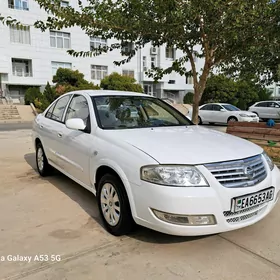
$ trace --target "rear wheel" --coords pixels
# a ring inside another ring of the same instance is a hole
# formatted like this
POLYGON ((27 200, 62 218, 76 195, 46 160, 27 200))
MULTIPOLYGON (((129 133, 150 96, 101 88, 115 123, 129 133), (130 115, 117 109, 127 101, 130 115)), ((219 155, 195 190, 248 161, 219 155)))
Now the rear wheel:
POLYGON ((105 174, 98 183, 97 195, 98 203, 99 210, 106 229, 110 233, 116 236, 124 235, 131 232, 135 224, 131 214, 130 206, 128 198, 123 184, 119 178, 111 174, 105 174))
POLYGON ((40 175, 43 177, 47 176, 51 174, 52 168, 49 164, 44 151, 43 147, 41 143, 38 143, 36 147, 36 161, 37 169, 40 175))
POLYGON ((239 120, 237 118, 232 116, 233 117, 229 117, 227 122, 229 123, 230 122, 236 122, 239 120))

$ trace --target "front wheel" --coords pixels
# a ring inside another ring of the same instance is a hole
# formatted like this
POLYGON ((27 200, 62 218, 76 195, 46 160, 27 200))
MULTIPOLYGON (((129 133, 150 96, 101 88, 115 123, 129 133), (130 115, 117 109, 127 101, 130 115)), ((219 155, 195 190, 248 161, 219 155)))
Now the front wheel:
POLYGON ((202 125, 203 124, 202 120, 200 116, 198 116, 198 125, 202 125))
POLYGON ((228 122, 227 120, 228 124, 230 122, 236 122, 239 120, 235 117, 229 117, 228 122))
POLYGON ((97 195, 98 203, 99 210, 106 229, 110 233, 116 236, 119 236, 127 234, 131 232, 134 225, 134 221, 132 217, 131 212, 129 201, 123 184, 120 179, 115 176, 111 174, 105 174, 98 183, 97 195))

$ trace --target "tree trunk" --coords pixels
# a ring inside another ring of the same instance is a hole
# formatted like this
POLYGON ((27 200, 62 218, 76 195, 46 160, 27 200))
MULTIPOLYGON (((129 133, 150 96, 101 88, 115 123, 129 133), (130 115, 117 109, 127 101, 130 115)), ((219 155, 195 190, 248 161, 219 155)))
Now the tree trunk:
POLYGON ((198 118, 199 112, 199 104, 203 93, 206 86, 207 79, 210 71, 211 65, 210 63, 206 61, 204 67, 202 74, 199 79, 199 81, 198 82, 195 78, 194 81, 194 91, 193 102, 192 121, 193 123, 198 124, 199 122, 198 118))

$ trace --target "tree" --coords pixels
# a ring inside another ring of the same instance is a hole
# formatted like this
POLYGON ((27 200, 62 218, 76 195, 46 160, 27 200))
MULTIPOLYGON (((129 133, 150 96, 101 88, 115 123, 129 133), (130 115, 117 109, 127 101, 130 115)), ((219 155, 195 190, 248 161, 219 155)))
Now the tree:
POLYGON ((194 96, 193 92, 187 92, 183 99, 183 103, 186 104, 192 104, 193 98, 193 94, 194 96))
POLYGON ((100 87, 104 89, 105 90, 114 90, 127 91, 138 92, 143 93, 143 89, 141 85, 140 84, 136 84, 136 80, 134 78, 127 76, 121 75, 115 72, 101 80, 100 87))
POLYGON ((262 34, 266 36, 267 24, 272 16, 271 7, 266 0, 233 0, 229 1, 215 0, 202 1, 198 0, 118 0, 114 1, 108 0, 88 0, 85 5, 79 0, 79 9, 76 10, 72 7, 61 8, 59 0, 36 0, 42 8, 54 15, 48 17, 47 22, 37 21, 36 26, 44 31, 48 29, 78 26, 89 36, 100 36, 105 39, 113 37, 122 43, 113 44, 88 51, 70 50, 69 53, 75 56, 93 56, 116 49, 122 50, 125 43, 134 43, 134 48, 125 53, 126 57, 120 61, 114 61, 118 66, 129 61, 135 55, 137 50, 151 42, 153 46, 165 45, 182 50, 184 55, 174 60, 171 66, 164 69, 153 67, 149 73, 156 80, 161 79, 163 75, 168 74, 173 71, 186 76, 193 76, 194 84, 193 114, 192 118, 197 124, 198 106, 203 94, 210 71, 215 67, 222 67, 226 65, 235 65, 237 57, 240 61, 251 59, 247 51, 263 41, 262 34), (197 69, 195 62, 195 56, 203 59, 202 69, 197 69), (186 62, 190 62, 190 67, 186 66, 186 62))
POLYGON ((59 68, 56 73, 57 74, 53 76, 53 83, 56 83, 55 90, 57 95, 61 95, 68 92, 78 90, 82 90, 99 89, 99 86, 95 85, 91 82, 88 82, 88 81, 84 79, 84 74, 79 72, 78 70, 73 70, 69 69, 59 68))
POLYGON ((25 99, 25 104, 28 105, 31 103, 34 103, 34 101, 36 98, 40 98, 42 95, 42 93, 41 93, 39 88, 37 87, 31 87, 27 89, 24 97, 25 99))
POLYGON ((235 105, 241 109, 245 110, 255 102, 269 99, 271 94, 263 85, 254 83, 250 79, 249 81, 244 78, 238 80, 227 77, 223 75, 211 75, 207 81, 205 91, 201 101, 201 104, 212 102, 225 103, 229 103, 235 105))
POLYGON ((53 102, 56 98, 57 96, 54 88, 50 86, 49 82, 47 82, 47 84, 44 90, 43 94, 46 99, 49 103, 49 104, 53 102))

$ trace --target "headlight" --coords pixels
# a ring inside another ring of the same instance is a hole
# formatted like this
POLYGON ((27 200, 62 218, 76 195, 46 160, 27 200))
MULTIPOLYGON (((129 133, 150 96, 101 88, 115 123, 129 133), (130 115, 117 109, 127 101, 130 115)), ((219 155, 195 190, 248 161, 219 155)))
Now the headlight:
POLYGON ((249 117, 249 115, 245 114, 241 113, 243 114, 239 114, 239 116, 244 117, 249 117))
POLYGON ((274 166, 274 164, 271 158, 264 152, 263 151, 263 156, 264 156, 269 166, 270 170, 273 170, 274 166))
POLYGON ((169 186, 182 187, 208 187, 209 185, 206 180, 200 172, 195 167, 191 166, 179 166, 173 165, 175 166, 155 165, 145 166, 141 168, 141 178, 142 180, 156 184, 169 186))

